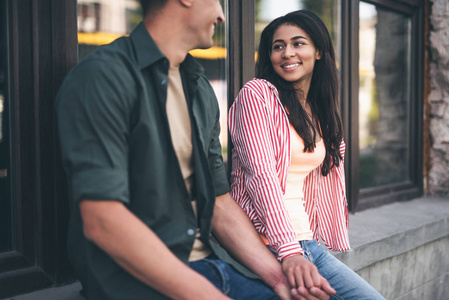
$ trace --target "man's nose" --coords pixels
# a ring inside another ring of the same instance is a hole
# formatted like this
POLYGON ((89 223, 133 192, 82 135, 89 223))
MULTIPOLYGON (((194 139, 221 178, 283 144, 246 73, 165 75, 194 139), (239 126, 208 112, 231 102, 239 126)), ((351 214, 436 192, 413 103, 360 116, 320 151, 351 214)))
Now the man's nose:
POLYGON ((225 18, 223 10, 221 5, 220 4, 220 9, 219 16, 217 18, 217 22, 219 23, 223 23, 225 22, 225 18))

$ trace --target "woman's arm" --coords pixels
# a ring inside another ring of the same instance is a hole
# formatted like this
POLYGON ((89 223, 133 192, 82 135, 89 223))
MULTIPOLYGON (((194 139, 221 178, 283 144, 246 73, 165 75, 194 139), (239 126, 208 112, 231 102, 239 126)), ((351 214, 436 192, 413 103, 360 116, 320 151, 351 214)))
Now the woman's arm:
POLYGON ((265 226, 267 239, 282 261, 282 271, 288 279, 289 285, 296 288, 300 295, 308 299, 315 299, 310 293, 319 299, 328 299, 328 295, 335 293, 326 280, 318 272, 316 267, 302 256, 302 250, 298 242, 283 200, 283 194, 280 184, 280 180, 276 172, 276 161, 269 131, 269 118, 264 99, 260 98, 257 93, 248 87, 244 87, 238 96, 229 113, 229 124, 231 136, 233 143, 246 176, 245 188, 250 196, 259 219, 265 226))
POLYGON ((276 161, 269 130, 269 118, 265 104, 265 100, 259 97, 259 94, 250 87, 245 86, 239 94, 229 113, 229 124, 231 137, 241 165, 245 174, 245 188, 251 199, 254 208, 259 219, 264 225, 266 229, 266 236, 271 246, 278 254, 280 260, 290 255, 303 253, 296 239, 296 234, 291 224, 290 218, 285 206, 279 178, 276 171, 276 161))
POLYGON ((302 255, 292 256, 285 259, 281 266, 273 255, 264 244, 254 228, 251 222, 243 211, 228 193, 216 198, 216 204, 212 221, 212 232, 222 246, 226 248, 231 255, 264 280, 278 294, 281 299, 290 299, 290 292, 291 292, 295 299, 321 299, 325 300, 329 298, 329 294, 336 293, 327 282, 318 272, 315 266, 306 260, 302 255), (297 288, 290 290, 289 286, 297 288))

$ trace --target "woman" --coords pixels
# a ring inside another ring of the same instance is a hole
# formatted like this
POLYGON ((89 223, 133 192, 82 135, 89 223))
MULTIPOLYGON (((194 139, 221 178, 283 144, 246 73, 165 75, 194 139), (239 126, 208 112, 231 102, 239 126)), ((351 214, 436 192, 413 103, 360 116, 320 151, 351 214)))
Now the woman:
POLYGON ((355 273, 328 253, 317 241, 322 241, 331 250, 344 251, 349 249, 348 232, 348 215, 345 194, 345 184, 343 164, 345 146, 343 140, 342 125, 338 107, 338 74, 335 63, 335 56, 331 38, 322 20, 310 11, 300 10, 275 19, 262 32, 256 69, 256 78, 248 82, 242 89, 231 108, 229 114, 230 133, 234 146, 232 159, 231 194, 248 215, 261 236, 281 261, 290 284, 296 287, 301 295, 308 292, 303 287, 309 288, 318 281, 316 269, 337 292, 331 299, 385 299, 355 273), (315 265, 310 273, 312 278, 297 276, 292 270, 292 263, 306 266, 311 262, 315 265))

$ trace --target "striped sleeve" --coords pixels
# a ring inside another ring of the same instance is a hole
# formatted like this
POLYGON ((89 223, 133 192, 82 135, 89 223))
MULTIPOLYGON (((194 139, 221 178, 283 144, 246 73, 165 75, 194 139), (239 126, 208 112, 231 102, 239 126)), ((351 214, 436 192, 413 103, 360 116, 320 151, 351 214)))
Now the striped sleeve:
POLYGON ((231 136, 239 162, 245 174, 244 184, 258 218, 265 230, 264 234, 268 240, 271 247, 277 252, 279 261, 290 255, 303 253, 298 241, 283 200, 283 194, 280 184, 280 180, 276 171, 276 161, 273 147, 275 147, 270 139, 269 118, 262 90, 245 87, 240 92, 229 113, 229 126, 231 136))
MULTIPOLYGON (((323 176, 319 172, 320 180, 320 186, 318 196, 319 202, 318 209, 318 226, 320 229, 321 237, 328 248, 334 251, 344 251, 350 249, 348 234, 349 217, 346 199, 345 188, 344 161, 343 159, 338 167, 334 167, 327 176, 323 176)), ((344 159, 345 145, 342 140, 340 147, 340 151, 344 159)))

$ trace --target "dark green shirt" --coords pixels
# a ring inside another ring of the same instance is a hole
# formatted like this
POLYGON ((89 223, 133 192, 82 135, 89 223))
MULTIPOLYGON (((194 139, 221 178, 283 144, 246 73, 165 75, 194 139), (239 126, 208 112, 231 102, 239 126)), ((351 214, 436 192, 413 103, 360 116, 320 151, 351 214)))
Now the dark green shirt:
MULTIPOLYGON (((229 188, 222 159, 219 138, 219 109, 213 90, 204 74, 203 69, 194 58, 188 55, 180 67, 184 89, 189 108, 192 127, 193 157, 195 174, 193 192, 198 208, 198 220, 194 215, 191 203, 172 144, 165 108, 167 92, 169 62, 159 50, 144 26, 140 24, 131 34, 99 49, 80 63, 69 73, 60 90, 57 99, 57 114, 64 168, 68 176, 72 211, 69 227, 69 256, 89 298, 97 300, 106 299, 166 299, 161 295, 135 279, 121 268, 105 253, 84 237, 78 202, 83 199, 120 201, 155 232, 177 257, 187 262, 195 237, 195 229, 200 228, 202 242, 209 244, 210 226, 215 197, 227 193, 229 188)), ((150 257, 153 249, 147 249, 150 257)))

